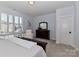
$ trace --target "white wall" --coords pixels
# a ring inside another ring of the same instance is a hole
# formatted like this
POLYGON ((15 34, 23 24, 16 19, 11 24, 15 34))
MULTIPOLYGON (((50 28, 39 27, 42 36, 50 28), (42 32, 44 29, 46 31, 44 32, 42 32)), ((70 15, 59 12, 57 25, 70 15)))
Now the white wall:
POLYGON ((50 13, 52 14, 43 15, 35 17, 32 21, 31 21, 33 25, 32 26, 34 33, 35 36, 35 31, 38 27, 39 26, 39 22, 48 22, 48 28, 50 31, 50 39, 51 39, 55 40, 56 38, 56 17, 55 13, 50 13))
POLYGON ((75 17, 76 15, 75 22, 75 30, 74 33, 75 31, 75 36, 74 41, 75 39, 75 44, 76 48, 79 48, 79 2, 77 0, 76 4, 75 8, 76 8, 75 12, 76 11, 75 17))
POLYGON ((3 13, 1 12, 8 14, 10 14, 14 16, 19 16, 23 17, 23 27, 25 31, 28 27, 29 28, 27 20, 33 19, 28 15, 26 15, 14 10, 8 8, 3 6, 0 6, 0 13, 3 13))

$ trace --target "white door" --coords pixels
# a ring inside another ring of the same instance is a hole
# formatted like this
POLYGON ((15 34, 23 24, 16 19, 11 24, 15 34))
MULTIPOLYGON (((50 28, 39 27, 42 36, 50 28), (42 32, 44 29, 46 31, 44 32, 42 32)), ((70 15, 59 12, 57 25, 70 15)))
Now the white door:
POLYGON ((73 17, 71 16, 61 16, 63 17, 59 17, 59 33, 60 39, 59 39, 61 43, 63 43, 69 45, 73 45, 73 17))

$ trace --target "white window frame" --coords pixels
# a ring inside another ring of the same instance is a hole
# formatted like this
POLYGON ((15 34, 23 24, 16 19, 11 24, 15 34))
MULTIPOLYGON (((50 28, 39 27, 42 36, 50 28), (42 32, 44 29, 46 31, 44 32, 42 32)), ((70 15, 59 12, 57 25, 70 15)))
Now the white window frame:
MULTIPOLYGON (((22 26, 23 22, 23 17, 19 16, 21 17, 17 16, 18 18, 18 25, 22 27, 23 30, 23 24, 22 26), (20 18, 22 18, 21 22, 22 20, 22 24, 20 24, 20 18)), ((10 33, 9 30, 9 17, 11 14, 8 15, 7 13, 2 13, 7 15, 7 32, 10 33)), ((12 32, 16 31, 15 30, 15 17, 16 16, 12 15, 13 21, 13 31, 12 32)), ((0 15, 0 30, 1 28, 1 16, 2 12, 0 15)))

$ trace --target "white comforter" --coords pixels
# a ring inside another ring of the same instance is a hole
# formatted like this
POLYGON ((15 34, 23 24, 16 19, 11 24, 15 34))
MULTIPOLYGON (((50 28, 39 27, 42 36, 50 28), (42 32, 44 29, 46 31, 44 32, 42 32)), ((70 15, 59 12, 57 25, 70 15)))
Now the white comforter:
POLYGON ((35 45, 30 48, 20 46, 22 45, 16 44, 14 43, 9 40, 0 40, 0 57, 46 57, 46 53, 44 52, 43 48, 39 47, 41 46, 35 45))
POLYGON ((12 36, 11 36, 7 39, 14 43, 19 45, 25 48, 26 46, 26 48, 30 48, 38 44, 36 42, 26 41, 28 40, 23 40, 19 38, 12 36))

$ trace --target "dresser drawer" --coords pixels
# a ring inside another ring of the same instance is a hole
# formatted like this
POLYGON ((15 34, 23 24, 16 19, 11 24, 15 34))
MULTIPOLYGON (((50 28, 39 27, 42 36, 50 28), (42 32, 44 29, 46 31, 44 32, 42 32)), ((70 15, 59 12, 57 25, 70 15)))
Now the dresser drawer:
POLYGON ((49 30, 36 30, 36 37, 39 38, 50 39, 50 34, 49 30))

